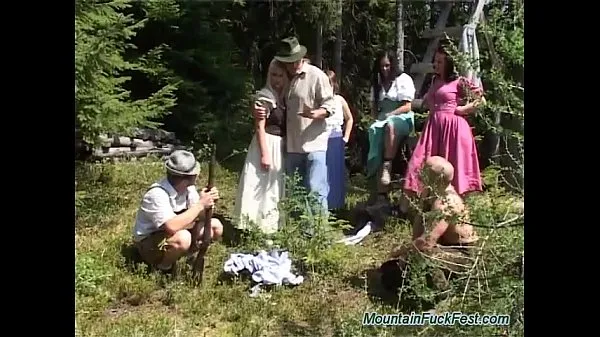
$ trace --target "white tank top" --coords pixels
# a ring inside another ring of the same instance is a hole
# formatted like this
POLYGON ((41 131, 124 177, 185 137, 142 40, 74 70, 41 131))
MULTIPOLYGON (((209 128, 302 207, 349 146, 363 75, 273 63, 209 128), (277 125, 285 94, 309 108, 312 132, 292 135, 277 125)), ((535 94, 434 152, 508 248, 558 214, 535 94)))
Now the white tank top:
POLYGON ((334 97, 335 104, 333 109, 334 111, 332 115, 326 119, 327 127, 328 131, 342 131, 342 127, 344 122, 342 98, 341 96, 336 94, 334 97))

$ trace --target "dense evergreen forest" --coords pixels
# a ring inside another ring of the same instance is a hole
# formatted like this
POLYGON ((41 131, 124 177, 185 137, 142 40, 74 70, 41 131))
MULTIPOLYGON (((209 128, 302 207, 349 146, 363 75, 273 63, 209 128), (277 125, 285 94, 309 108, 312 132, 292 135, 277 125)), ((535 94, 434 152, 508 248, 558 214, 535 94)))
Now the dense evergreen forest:
MULTIPOLYGON (((296 35, 307 48, 312 62, 325 69, 335 70, 342 82, 341 91, 349 103, 356 122, 348 154, 349 167, 354 171, 363 166, 366 138, 363 130, 369 122, 367 98, 375 54, 384 49, 395 49, 398 39, 396 25, 399 20, 396 2, 386 1, 191 1, 161 0, 138 1, 104 1, 76 0, 76 87, 77 131, 87 142, 94 143, 100 133, 126 133, 136 126, 158 126, 176 133, 178 138, 199 149, 219 135, 219 152, 222 157, 247 147, 253 131, 249 107, 249 96, 263 84, 268 63, 275 53, 275 45, 283 36, 296 35)), ((521 1, 492 1, 486 8, 487 21, 479 30, 482 76, 488 99, 492 104, 473 121, 479 137, 487 139, 481 142, 484 162, 498 154, 498 136, 514 138, 522 126, 523 114, 523 10, 521 1)), ((430 40, 422 37, 425 30, 433 27, 443 2, 423 1, 408 1, 402 4, 402 16, 405 70, 409 70, 412 63, 421 60, 430 40)), ((466 23, 474 5, 473 1, 454 4, 447 26, 460 26, 466 23)))

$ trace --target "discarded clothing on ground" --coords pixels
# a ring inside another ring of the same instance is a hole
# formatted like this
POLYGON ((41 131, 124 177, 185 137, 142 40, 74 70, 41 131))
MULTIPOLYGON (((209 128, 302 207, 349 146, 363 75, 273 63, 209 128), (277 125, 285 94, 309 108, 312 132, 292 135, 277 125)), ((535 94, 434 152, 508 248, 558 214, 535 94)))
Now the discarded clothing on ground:
POLYGON ((371 233, 372 229, 372 222, 368 221, 364 227, 360 230, 358 231, 356 235, 346 237, 336 242, 338 243, 342 243, 346 245, 355 245, 361 242, 365 237, 371 233))
POLYGON ((302 275, 296 275, 291 272, 292 264, 288 252, 280 252, 274 250, 270 252, 262 251, 255 255, 247 254, 239 254, 235 253, 230 255, 229 259, 224 264, 224 271, 229 274, 238 275, 245 270, 251 274, 252 280, 258 284, 251 289, 251 296, 257 296, 262 285, 280 285, 285 284, 294 285, 298 285, 302 283, 304 279, 302 275))
POLYGON ((387 195, 379 194, 371 203, 367 204, 360 203, 356 205, 352 212, 352 219, 355 225, 354 235, 348 236, 336 242, 347 245, 355 245, 359 243, 369 235, 370 233, 382 230, 387 220, 393 213, 394 209, 387 195))

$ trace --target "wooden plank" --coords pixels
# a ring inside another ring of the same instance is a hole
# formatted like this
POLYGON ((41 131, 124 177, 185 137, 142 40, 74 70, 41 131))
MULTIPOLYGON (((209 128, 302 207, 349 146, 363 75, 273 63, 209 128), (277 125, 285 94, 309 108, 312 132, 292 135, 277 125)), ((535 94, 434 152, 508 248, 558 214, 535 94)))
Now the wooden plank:
POLYGON ((173 151, 173 147, 157 148, 140 148, 133 151, 128 147, 124 148, 110 148, 108 152, 104 153, 100 150, 96 150, 93 155, 97 158, 125 157, 141 157, 151 155, 167 155, 173 151))
POLYGON ((454 37, 460 37, 464 28, 461 26, 455 26, 457 27, 448 27, 441 29, 428 29, 423 32, 422 37, 423 38, 427 39, 434 38, 444 38, 447 36, 446 35, 451 38, 454 37))
MULTIPOLYGON (((102 150, 101 153, 102 155, 109 156, 115 155, 128 153, 131 152, 131 148, 129 147, 110 147, 110 148, 102 150)), ((98 154, 97 150, 94 154, 98 154)))
POLYGON ((155 146, 154 142, 149 140, 133 139, 132 142, 131 146, 136 147, 141 147, 139 148, 146 147, 150 147, 150 148, 155 146))
MULTIPOLYGON (((434 28, 436 30, 441 30, 445 28, 452 6, 452 1, 445 4, 443 9, 439 16, 438 20, 434 28)), ((422 61, 425 62, 431 62, 437 49, 439 42, 439 38, 434 38, 428 46, 422 61)), ((416 73, 414 82, 417 94, 420 94, 425 78, 425 73, 416 73)))

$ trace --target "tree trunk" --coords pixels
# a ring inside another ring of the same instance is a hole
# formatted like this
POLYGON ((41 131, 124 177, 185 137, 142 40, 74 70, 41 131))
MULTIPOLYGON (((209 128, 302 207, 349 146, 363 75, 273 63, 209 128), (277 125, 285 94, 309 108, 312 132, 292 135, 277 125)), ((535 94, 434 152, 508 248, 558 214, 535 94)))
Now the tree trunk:
POLYGON ((323 26, 321 21, 320 18, 318 23, 317 23, 315 44, 316 44, 314 60, 314 65, 322 69, 323 63, 323 26))
POLYGON ((342 26, 343 4, 342 0, 339 1, 338 16, 340 21, 338 26, 336 29, 336 34, 334 48, 334 67, 337 78, 340 86, 342 85, 342 53, 343 33, 342 26))
POLYGON ((399 66, 401 71, 404 71, 404 43, 403 20, 403 7, 402 0, 396 0, 396 50, 398 61, 399 66))

